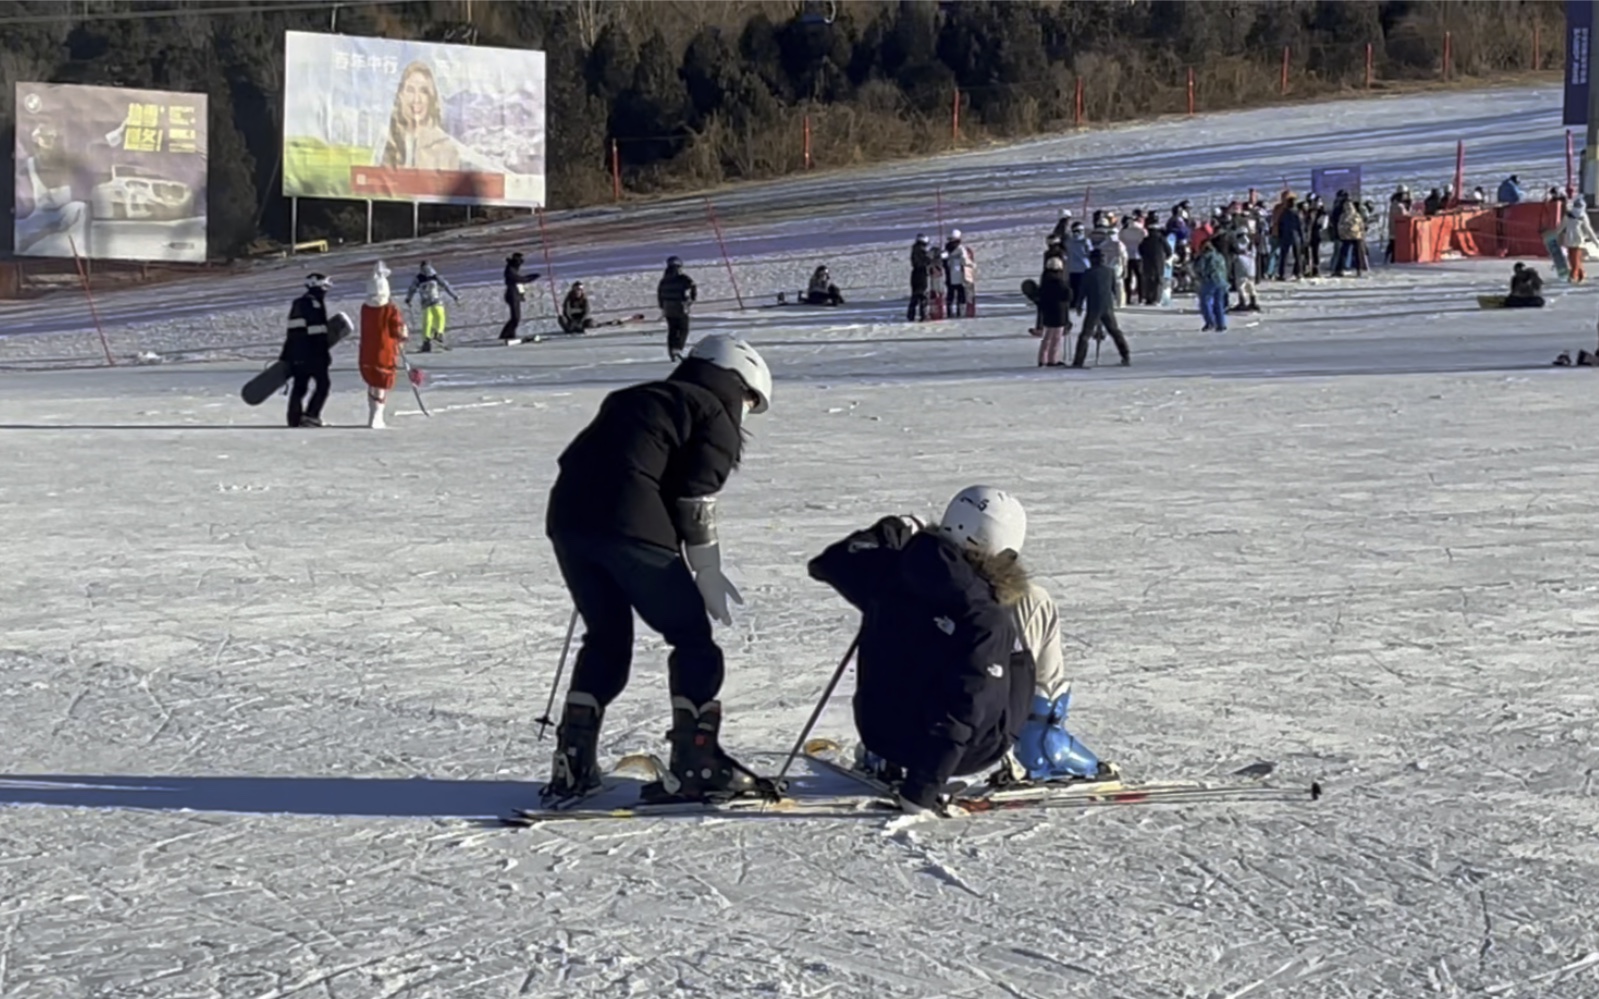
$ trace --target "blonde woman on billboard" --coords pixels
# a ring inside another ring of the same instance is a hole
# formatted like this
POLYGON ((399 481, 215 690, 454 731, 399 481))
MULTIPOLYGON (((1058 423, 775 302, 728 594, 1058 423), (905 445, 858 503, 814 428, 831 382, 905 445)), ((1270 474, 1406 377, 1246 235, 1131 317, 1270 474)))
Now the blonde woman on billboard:
POLYGON ((402 73, 395 97, 388 137, 377 164, 381 167, 444 171, 460 170, 459 144, 442 128, 442 104, 433 72, 424 62, 416 61, 407 65, 402 73))
POLYGON ((443 104, 433 70, 423 61, 413 61, 404 68, 396 93, 387 138, 375 161, 378 167, 435 171, 465 171, 505 173, 505 166, 473 150, 448 133, 443 127, 443 104))

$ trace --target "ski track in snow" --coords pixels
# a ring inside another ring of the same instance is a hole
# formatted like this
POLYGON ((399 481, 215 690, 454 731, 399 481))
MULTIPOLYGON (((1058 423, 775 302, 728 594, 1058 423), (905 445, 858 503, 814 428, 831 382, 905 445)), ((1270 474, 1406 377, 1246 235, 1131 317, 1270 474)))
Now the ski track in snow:
MULTIPOLYGON (((804 561, 845 532, 892 511, 936 515, 954 489, 982 479, 1013 487, 1030 509, 1027 563, 1060 599, 1079 736, 1135 776, 1203 778, 1272 759, 1275 783, 1325 782, 1322 802, 1119 807, 935 821, 639 820, 496 830, 479 821, 531 801, 553 745, 536 732, 570 608, 541 529, 555 456, 611 387, 666 371, 656 326, 516 348, 431 355, 433 420, 400 391, 392 431, 274 432, 282 400, 244 408, 236 390, 273 350, 294 269, 105 296, 115 350, 206 359, 128 369, 0 373, 6 632, 0 643, 0 995, 23 997, 871 996, 876 997, 1599 997, 1593 648, 1599 447, 1590 436, 1593 373, 1547 367, 1555 353, 1594 344, 1591 292, 1577 288, 1539 315, 1476 311, 1471 295, 1504 285, 1504 261, 1387 269, 1366 280, 1263 286, 1261 326, 1201 337, 1193 307, 1128 311, 1135 367, 1039 373, 1016 283, 1030 274, 1063 183, 1154 206, 1338 162, 1364 162, 1374 197, 1391 178, 1446 177, 1456 135, 1466 134, 1473 180, 1554 175, 1561 143, 1552 90, 1348 102, 1164 123, 733 191, 720 198, 747 291, 797 285, 822 251, 859 300, 838 311, 705 309, 695 328, 747 331, 778 371, 777 395, 722 503, 726 560, 748 603, 719 635, 729 656, 727 744, 771 766, 792 742, 856 623, 844 603, 805 576, 804 561), (971 231, 991 282, 980 320, 909 327, 895 323, 906 231, 931 228, 928 186, 943 179, 950 223, 971 231), (204 316, 126 324, 213 287, 222 305, 204 316), (868 202, 835 203, 862 178, 882 179, 868 202)), ((70 295, 0 310, 0 364, 48 366, 93 356, 70 295)), ((659 232, 611 244, 600 212, 593 244, 569 253, 617 263, 593 283, 622 306, 642 301, 691 200, 636 209, 659 232)), ((664 646, 641 633, 632 686, 606 718, 604 754, 663 750, 664 646)), ((328 417, 349 426, 365 413, 350 351, 341 351, 328 417)), ((732 295, 708 250, 690 262, 709 299, 732 295)), ((849 739, 847 680, 817 734, 849 739)), ((472 287, 457 323, 491 322, 493 292, 472 287)), ((333 258, 346 290, 360 286, 355 252, 333 258)))

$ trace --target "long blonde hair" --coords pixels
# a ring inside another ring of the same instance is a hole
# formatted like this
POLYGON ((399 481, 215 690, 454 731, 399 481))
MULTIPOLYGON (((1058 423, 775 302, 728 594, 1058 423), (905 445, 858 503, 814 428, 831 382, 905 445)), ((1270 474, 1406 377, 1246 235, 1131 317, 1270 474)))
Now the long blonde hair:
POLYGON ((427 111, 419 126, 442 128, 442 108, 437 83, 431 68, 421 61, 414 61, 405 67, 396 91, 389 130, 389 138, 384 150, 382 165, 386 167, 405 167, 406 132, 410 129, 404 106, 404 92, 406 84, 413 74, 425 77, 430 91, 427 111))

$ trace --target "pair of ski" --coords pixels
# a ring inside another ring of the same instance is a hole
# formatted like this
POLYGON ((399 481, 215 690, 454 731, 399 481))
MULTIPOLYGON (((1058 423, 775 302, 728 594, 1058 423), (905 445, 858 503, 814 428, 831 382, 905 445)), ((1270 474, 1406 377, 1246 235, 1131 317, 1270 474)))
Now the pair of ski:
MULTIPOLYGON (((565 336, 571 335, 576 336, 599 329, 612 328, 642 322, 647 318, 644 313, 638 313, 627 317, 604 321, 595 323, 592 327, 582 330, 562 330, 558 335, 565 336)), ((531 343, 540 343, 549 336, 558 334, 535 334, 530 336, 501 339, 500 343, 506 346, 515 346, 531 343)))
MULTIPOLYGON (((775 794, 751 795, 712 801, 637 802, 617 807, 594 807, 590 803, 595 795, 569 799, 541 808, 518 809, 502 821, 508 826, 523 827, 551 821, 619 820, 640 818, 693 817, 881 819, 901 812, 890 786, 841 761, 842 748, 829 740, 815 739, 806 743, 803 754, 818 770, 851 780, 859 788, 855 792, 794 796, 784 787, 775 794)), ((942 812, 948 818, 1027 809, 1076 809, 1111 805, 1170 804, 1318 800, 1323 792, 1319 783, 1294 786, 1264 784, 1274 765, 1257 763, 1222 781, 1128 781, 1117 775, 1108 779, 1033 783, 1004 786, 970 785, 952 788, 942 812)), ((633 770, 656 777, 666 769, 656 757, 639 754, 622 759, 611 775, 633 770)), ((596 791, 596 796, 616 788, 614 777, 596 791)))

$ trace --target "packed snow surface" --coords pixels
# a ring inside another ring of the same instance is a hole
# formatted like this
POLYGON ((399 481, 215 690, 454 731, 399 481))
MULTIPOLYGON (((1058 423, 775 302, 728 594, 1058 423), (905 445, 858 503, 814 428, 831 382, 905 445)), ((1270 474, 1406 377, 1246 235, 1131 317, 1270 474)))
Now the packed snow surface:
MULTIPOLYGON (((341 347, 328 430, 282 430, 282 399, 247 409, 236 390, 271 355, 303 262, 100 297, 114 353, 167 363, 69 371, 99 349, 81 302, 66 294, 0 310, 0 364, 32 369, 0 373, 5 634, 0 646, 0 995, 24 997, 864 996, 883 997, 1599 997, 1599 810, 1593 785, 1599 452, 1592 433, 1593 371, 1548 367, 1556 352, 1596 346, 1589 291, 1568 289, 1543 313, 1478 311, 1473 295, 1506 287, 1504 261, 1385 269, 1366 279, 1263 286, 1260 323, 1202 335, 1192 302, 1125 312, 1135 364, 1070 373, 1035 369, 1030 311, 1016 294, 1062 201, 1163 208, 1302 181, 1311 166, 1361 163, 1377 201, 1393 180, 1442 184, 1463 135, 1476 184, 1515 170, 1530 185, 1563 173, 1554 91, 1518 90, 1326 104, 1168 122, 728 192, 717 199, 749 305, 800 285, 817 258, 829 260, 851 300, 842 310, 738 310, 696 199, 589 217, 555 216, 561 278, 586 277, 615 315, 645 310, 660 258, 682 252, 706 293, 695 329, 745 332, 777 372, 775 397, 720 505, 725 560, 747 603, 720 635, 728 655, 726 745, 769 770, 792 742, 853 633, 856 617, 803 567, 826 544, 888 512, 935 516, 957 488, 984 481, 1016 491, 1030 511, 1026 563, 1060 600, 1079 737, 1135 777, 1216 777, 1264 759, 1282 785, 1325 783, 1322 802, 1120 807, 899 825, 763 817, 616 821, 504 831, 478 821, 532 802, 553 746, 537 732, 571 609, 541 528, 555 457, 611 388, 668 371, 656 322, 509 349, 468 346, 428 357, 430 419, 401 386, 387 432, 369 432, 351 349, 341 347), (944 221, 970 233, 984 274, 980 319, 900 324, 908 236, 935 228, 934 188, 943 185, 944 221)), ((462 280, 461 340, 493 335, 498 258, 537 232, 503 227, 389 254, 399 276, 424 252, 462 280)), ((665 749, 664 647, 642 634, 631 687, 606 718, 604 757, 665 749)), ((369 252, 327 259, 353 312, 369 252)), ((848 740, 848 680, 817 731, 848 740)))

